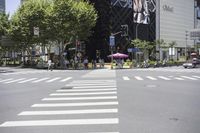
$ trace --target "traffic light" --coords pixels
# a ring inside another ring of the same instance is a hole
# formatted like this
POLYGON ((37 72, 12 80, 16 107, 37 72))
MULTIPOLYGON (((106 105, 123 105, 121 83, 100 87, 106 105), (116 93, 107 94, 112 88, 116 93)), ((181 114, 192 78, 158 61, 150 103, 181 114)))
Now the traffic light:
POLYGON ((121 25, 121 36, 128 36, 128 25, 121 25))

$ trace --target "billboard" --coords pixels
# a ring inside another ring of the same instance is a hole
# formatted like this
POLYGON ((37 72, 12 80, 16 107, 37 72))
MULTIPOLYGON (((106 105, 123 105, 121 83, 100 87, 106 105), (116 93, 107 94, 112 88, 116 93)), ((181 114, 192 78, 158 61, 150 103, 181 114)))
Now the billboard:
POLYGON ((156 0, 133 0, 133 19, 134 23, 150 24, 148 23, 150 23, 150 14, 155 12, 156 10, 156 0))
POLYGON ((133 0, 111 0, 111 5, 113 6, 117 6, 125 8, 132 8, 132 4, 133 0))

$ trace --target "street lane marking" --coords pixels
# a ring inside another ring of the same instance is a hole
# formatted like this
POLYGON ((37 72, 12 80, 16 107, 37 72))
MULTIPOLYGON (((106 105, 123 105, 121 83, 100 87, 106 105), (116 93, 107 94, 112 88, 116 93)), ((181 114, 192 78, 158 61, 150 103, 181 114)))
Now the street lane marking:
POLYGON ((87 132, 90 133, 120 133, 118 132, 87 132))
POLYGON ((97 100, 112 99, 117 99, 117 96, 104 96, 102 97, 66 97, 52 98, 43 98, 42 101, 55 101, 70 100, 97 100))
POLYGON ((126 81, 131 79, 126 76, 125 77, 124 75, 123 80, 127 80, 126 81))
POLYGON ((181 76, 181 77, 192 80, 198 80, 198 79, 186 76, 181 76))
POLYGON ((146 76, 146 78, 153 80, 158 80, 155 78, 150 76, 146 76))
POLYGON ((26 78, 21 78, 19 79, 18 79, 10 81, 5 82, 5 84, 7 84, 20 81, 25 79, 26 78))
POLYGON ((31 81, 38 79, 39 78, 30 78, 32 79, 28 79, 23 81, 17 82, 21 84, 22 83, 28 82, 31 81))
POLYGON ((191 76, 195 78, 200 78, 200 76, 191 76))
POLYGON ((9 81, 14 79, 12 78, 8 78, 10 79, 5 79, 0 81, 0 82, 4 82, 9 81))
POLYGON ((76 87, 81 86, 95 86, 93 85, 98 86, 107 86, 105 85, 113 86, 117 84, 115 83, 97 83, 93 84, 95 83, 90 84, 86 83, 88 84, 80 83, 73 84, 75 83, 71 84, 72 83, 65 85, 67 86, 78 86, 76 87))
POLYGON ((117 86, 76 86, 78 87, 73 87, 74 89, 83 88, 115 88, 117 86))
POLYGON ((134 76, 136 79, 142 81, 140 80, 145 80, 143 79, 142 78, 138 76, 134 76))
POLYGON ((31 83, 36 83, 49 79, 47 76, 46 78, 44 78, 37 80, 36 80, 31 83))
POLYGON ((64 115, 81 114, 95 114, 110 113, 117 113, 118 111, 118 109, 90 109, 88 110, 68 110, 52 111, 25 111, 18 114, 20 116, 25 116, 29 115, 28 116, 32 115, 36 116, 34 115, 62 115, 66 114, 64 115))
POLYGON ((60 82, 64 82, 69 80, 73 78, 71 77, 67 77, 69 78, 66 78, 62 80, 60 80, 60 82))
POLYGON ((175 77, 173 78, 179 80, 185 80, 183 78, 175 77))
POLYGON ((102 125, 107 124, 105 125, 110 124, 117 124, 119 123, 119 119, 117 118, 104 118, 102 119, 76 119, 60 120, 42 120, 26 121, 9 121, 4 123, 0 125, 0 127, 17 127, 34 126, 53 126, 70 125, 102 125))
POLYGON ((113 94, 117 94, 117 92, 115 91, 111 92, 100 92, 86 93, 53 93, 49 95, 52 96, 73 96, 86 95, 104 95, 113 94))
POLYGON ((118 89, 116 88, 111 88, 107 89, 76 89, 72 90, 74 89, 70 90, 56 90, 56 92, 88 92, 101 91, 113 91, 118 89))
POLYGON ((55 81, 61 78, 62 77, 58 77, 54 78, 45 82, 49 83, 55 81))
POLYGON ((168 78, 163 76, 157 76, 160 78, 166 80, 172 80, 168 78))
POLYGON ((63 107, 78 106, 94 106, 109 105, 118 105, 118 102, 89 102, 85 103, 59 103, 45 104, 35 104, 30 107, 63 107))

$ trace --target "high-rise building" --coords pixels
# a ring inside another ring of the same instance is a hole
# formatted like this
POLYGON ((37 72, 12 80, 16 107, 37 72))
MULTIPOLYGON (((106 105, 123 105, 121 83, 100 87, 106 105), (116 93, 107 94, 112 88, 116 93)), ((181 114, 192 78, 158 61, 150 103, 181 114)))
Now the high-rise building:
POLYGON ((5 12, 5 0, 0 0, 0 12, 6 13, 5 12))

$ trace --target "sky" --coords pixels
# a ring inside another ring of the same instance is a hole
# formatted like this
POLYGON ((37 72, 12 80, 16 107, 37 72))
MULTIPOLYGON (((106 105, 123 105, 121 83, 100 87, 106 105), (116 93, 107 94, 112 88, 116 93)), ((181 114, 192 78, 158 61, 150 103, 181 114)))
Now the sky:
POLYGON ((8 14, 13 15, 14 12, 16 11, 20 4, 20 0, 5 0, 6 4, 6 13, 10 13, 8 14))

